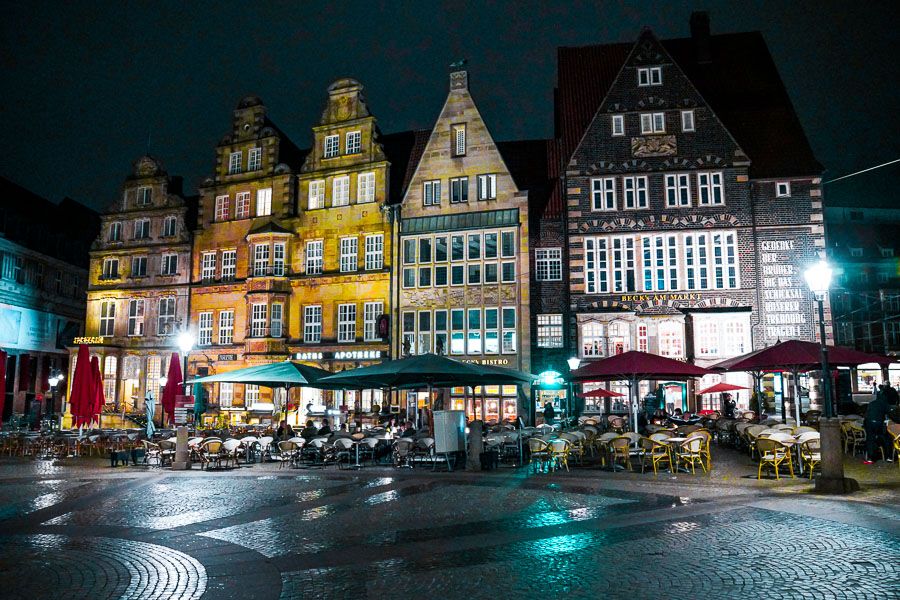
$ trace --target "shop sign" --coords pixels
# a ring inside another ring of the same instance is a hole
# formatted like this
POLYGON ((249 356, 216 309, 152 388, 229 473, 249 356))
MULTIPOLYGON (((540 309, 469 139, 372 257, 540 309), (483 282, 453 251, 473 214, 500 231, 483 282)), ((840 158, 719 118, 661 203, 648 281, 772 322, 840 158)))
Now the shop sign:
POLYGON ((219 354, 217 357, 218 361, 236 361, 237 359, 237 354, 233 353, 229 353, 231 354, 219 354))
POLYGON ((356 350, 352 351, 322 352, 303 352, 295 353, 295 360, 366 360, 379 359, 383 357, 383 352, 379 350, 356 350))
POLYGON ((481 359, 462 359, 461 362, 472 364, 475 364, 491 366, 508 366, 510 363, 509 359, 503 358, 485 358, 481 359))
POLYGON ((620 302, 631 302, 635 303, 650 302, 667 302, 671 301, 690 302, 702 300, 702 295, 698 293, 663 293, 661 294, 638 294, 620 295, 620 302))
POLYGON ((73 345, 79 345, 83 344, 88 345, 105 345, 105 337, 95 336, 85 336, 83 337, 77 337, 73 338, 73 345))

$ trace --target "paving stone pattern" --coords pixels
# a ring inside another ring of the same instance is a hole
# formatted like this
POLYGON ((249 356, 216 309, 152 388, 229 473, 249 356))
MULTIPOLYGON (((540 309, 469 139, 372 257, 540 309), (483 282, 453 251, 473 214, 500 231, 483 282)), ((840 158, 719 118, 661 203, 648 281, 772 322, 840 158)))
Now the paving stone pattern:
POLYGON ((691 480, 639 479, 598 472, 550 476, 510 470, 485 474, 408 472, 372 468, 357 472, 280 470, 268 465, 219 473, 58 469, 20 464, 10 468, 0 460, 0 598, 166 598, 260 598, 538 598, 768 598, 900 598, 900 503, 894 481, 845 500, 809 495, 807 486, 737 486, 691 480))

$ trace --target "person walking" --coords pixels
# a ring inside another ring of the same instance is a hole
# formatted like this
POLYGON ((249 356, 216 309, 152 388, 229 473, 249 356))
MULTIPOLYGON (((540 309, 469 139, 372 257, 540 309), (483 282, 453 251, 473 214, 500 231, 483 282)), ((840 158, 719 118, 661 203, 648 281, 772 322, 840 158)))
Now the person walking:
POLYGON ((549 425, 552 425, 555 417, 555 410, 551 402, 547 401, 545 404, 543 412, 544 418, 544 422, 549 425))
POLYGON ((874 463, 876 445, 880 443, 883 449, 886 460, 891 461, 892 453, 892 448, 888 443, 885 422, 888 409, 886 390, 887 385, 882 383, 874 400, 869 403, 866 409, 864 425, 866 436, 866 456, 863 464, 870 465, 874 463))

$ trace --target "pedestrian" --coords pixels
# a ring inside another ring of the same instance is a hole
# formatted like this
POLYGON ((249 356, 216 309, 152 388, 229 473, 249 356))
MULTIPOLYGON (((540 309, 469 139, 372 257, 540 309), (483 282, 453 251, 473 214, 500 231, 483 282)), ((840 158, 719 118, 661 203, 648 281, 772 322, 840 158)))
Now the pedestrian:
POLYGON ((881 384, 874 400, 869 403, 866 409, 864 425, 866 436, 866 456, 863 464, 870 465, 874 463, 876 445, 880 443, 886 460, 892 461, 892 445, 888 443, 885 422, 888 409, 886 394, 887 384, 881 384))
POLYGON ((275 433, 275 441, 285 441, 293 437, 294 437, 294 431, 291 425, 286 422, 286 420, 282 420, 278 428, 275 433))
POLYGON ((544 422, 549 425, 553 424, 555 416, 555 410, 551 402, 547 401, 545 404, 543 412, 544 418, 544 422))
POLYGON ((413 424, 411 421, 407 421, 404 426, 403 431, 400 437, 405 438, 411 438, 416 435, 416 430, 413 426, 413 424))
POLYGON ((885 399, 888 406, 898 406, 900 403, 900 394, 897 389, 892 386, 889 382, 885 382, 885 399))
POLYGON ((300 435, 304 440, 310 440, 311 438, 316 436, 317 430, 312 420, 307 420, 305 427, 301 430, 300 435))
POLYGON ((323 426, 318 430, 317 435, 319 436, 328 435, 332 433, 332 428, 331 430, 330 424, 327 418, 323 420, 323 426))

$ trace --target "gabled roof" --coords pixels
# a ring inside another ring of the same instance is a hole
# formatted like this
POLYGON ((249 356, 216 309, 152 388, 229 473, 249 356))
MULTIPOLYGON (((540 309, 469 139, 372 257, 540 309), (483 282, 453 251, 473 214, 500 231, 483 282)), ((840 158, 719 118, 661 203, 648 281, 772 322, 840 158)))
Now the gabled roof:
POLYGON ((378 139, 381 143, 386 157, 391 163, 387 204, 400 204, 430 137, 430 130, 411 130, 384 135, 379 133, 378 139))
MULTIPOLYGON (((823 168, 814 155, 760 31, 709 36, 711 61, 697 62, 695 42, 689 38, 662 40, 662 45, 700 92, 752 161, 751 174, 754 178, 819 175, 823 168)), ((555 92, 557 136, 560 140, 562 156, 568 161, 634 45, 618 43, 558 49, 558 84, 555 92)))
POLYGON ((269 220, 254 226, 248 231, 247 236, 259 234, 271 233, 286 234, 292 234, 291 230, 286 228, 273 220, 269 220))
POLYGON ((497 142, 497 147, 518 189, 528 191, 529 205, 529 214, 537 216, 544 215, 547 205, 552 193, 556 186, 556 179, 550 176, 550 162, 553 157, 552 149, 556 146, 554 140, 537 139, 531 140, 497 142))

